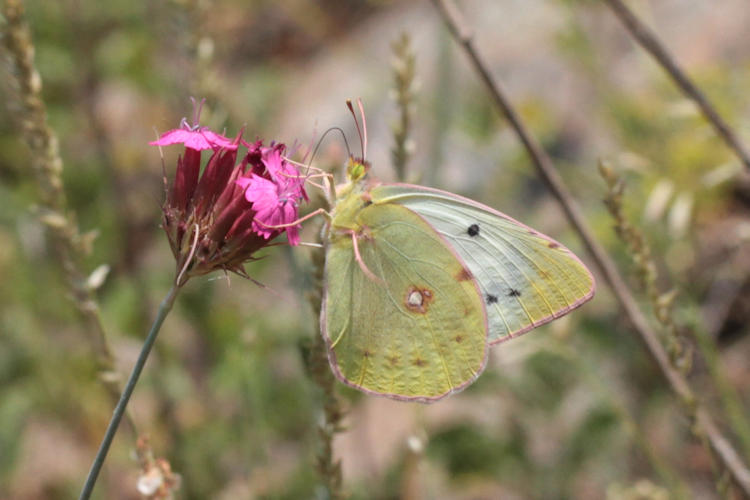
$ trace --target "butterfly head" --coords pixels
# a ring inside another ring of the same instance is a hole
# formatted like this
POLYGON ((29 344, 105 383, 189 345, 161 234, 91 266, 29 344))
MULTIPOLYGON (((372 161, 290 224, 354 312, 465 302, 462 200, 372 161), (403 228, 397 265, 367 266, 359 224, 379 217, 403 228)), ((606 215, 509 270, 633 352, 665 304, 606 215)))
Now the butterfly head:
POLYGON ((365 178, 370 168, 370 164, 368 161, 358 158, 351 156, 347 163, 347 176, 351 183, 356 183, 365 178))
POLYGON ((365 178, 370 168, 370 163, 365 159, 367 156, 367 129, 365 115, 363 105, 361 99, 357 99, 357 103, 360 113, 362 125, 361 128, 358 120, 351 100, 347 100, 346 104, 353 118, 360 140, 360 144, 362 157, 355 157, 350 153, 349 159, 347 163, 347 176, 352 184, 356 184, 365 178))

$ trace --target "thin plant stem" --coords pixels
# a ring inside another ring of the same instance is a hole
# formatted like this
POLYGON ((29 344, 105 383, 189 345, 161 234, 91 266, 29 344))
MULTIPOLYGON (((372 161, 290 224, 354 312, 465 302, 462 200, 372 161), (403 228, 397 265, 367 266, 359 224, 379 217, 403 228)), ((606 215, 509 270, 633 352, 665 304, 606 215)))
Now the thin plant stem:
POLYGON ((78 500, 87 500, 90 496, 96 483, 98 476, 111 444, 113 440, 130 398, 156 339, 162 324, 172 307, 180 287, 177 280, 161 303, 154 321, 141 349, 140 353, 125 386, 120 399, 114 411, 100 446, 78 500))
POLYGON ((596 239, 584 218, 581 210, 564 183, 549 157, 530 133, 500 86, 491 75, 485 63, 480 57, 473 44, 473 35, 453 2, 449 0, 431 0, 459 45, 463 48, 478 74, 487 87, 494 102, 509 122, 526 149, 539 175, 545 182, 558 201, 566 216, 580 237, 589 253, 632 325, 643 341, 662 374, 682 403, 686 412, 691 419, 696 434, 705 437, 716 456, 736 484, 746 496, 750 497, 750 471, 732 444, 722 433, 709 413, 698 403, 692 389, 683 375, 672 366, 669 355, 643 313, 610 256, 596 239))
POLYGON ((651 54, 688 98, 692 100, 699 108, 704 116, 711 124, 717 133, 731 150, 732 149, 745 166, 750 170, 750 155, 730 126, 726 123, 712 104, 685 73, 655 35, 625 4, 622 0, 605 0, 607 4, 624 25, 628 31, 647 52, 651 54))
MULTIPOLYGON (((6 82, 11 88, 9 94, 16 94, 17 102, 10 103, 10 107, 15 108, 13 113, 21 127, 23 136, 31 152, 31 166, 40 192, 39 218, 47 228, 56 251, 52 253, 58 260, 63 268, 73 303, 83 318, 85 325, 84 333, 95 354, 99 379, 105 387, 110 398, 115 402, 120 396, 120 379, 107 338, 95 296, 95 289, 88 284, 81 262, 83 256, 89 253, 94 233, 81 234, 73 216, 68 209, 62 178, 63 161, 60 156, 57 137, 47 123, 47 112, 42 96, 42 81, 34 63, 34 47, 29 28, 24 18, 24 5, 22 0, 6 0, 2 12, 5 22, 2 32, 2 42, 8 57, 10 78, 6 82)), ((133 434, 138 435, 132 416, 126 415, 126 421, 133 434)))

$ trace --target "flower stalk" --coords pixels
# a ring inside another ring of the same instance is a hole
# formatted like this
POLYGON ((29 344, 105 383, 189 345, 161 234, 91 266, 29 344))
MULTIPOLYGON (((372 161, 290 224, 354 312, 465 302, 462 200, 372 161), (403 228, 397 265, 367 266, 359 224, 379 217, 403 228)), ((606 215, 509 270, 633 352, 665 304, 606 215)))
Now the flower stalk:
POLYGON ((175 299, 180 288, 179 284, 175 283, 160 304, 156 317, 146 338, 137 359, 112 416, 79 497, 79 500, 85 500, 89 499, 97 480, 100 471, 125 411, 128 403, 163 323, 167 315, 172 308, 175 299))

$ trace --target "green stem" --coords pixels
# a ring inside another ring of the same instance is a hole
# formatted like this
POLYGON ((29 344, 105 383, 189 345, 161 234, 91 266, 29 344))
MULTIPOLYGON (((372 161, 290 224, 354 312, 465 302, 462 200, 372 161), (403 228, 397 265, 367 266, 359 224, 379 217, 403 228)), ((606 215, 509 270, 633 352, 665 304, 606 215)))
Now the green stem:
POLYGON ((176 282, 161 303, 157 315, 145 340, 143 346, 111 419, 78 500, 85 500, 89 499, 104 461, 126 409, 128 403, 164 320, 171 309, 180 286, 176 282))

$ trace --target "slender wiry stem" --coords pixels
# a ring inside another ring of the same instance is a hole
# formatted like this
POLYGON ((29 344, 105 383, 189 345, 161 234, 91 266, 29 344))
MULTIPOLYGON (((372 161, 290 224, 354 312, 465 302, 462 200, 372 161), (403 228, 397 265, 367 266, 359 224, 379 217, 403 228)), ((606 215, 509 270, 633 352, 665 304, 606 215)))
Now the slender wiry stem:
POLYGON ((580 209, 557 172, 551 160, 528 131, 501 88, 491 75, 473 45, 472 35, 455 6, 450 0, 431 0, 437 8, 453 35, 469 57, 475 69, 487 87, 495 103, 507 119, 526 149, 539 175, 546 183, 559 202, 565 214, 581 238, 590 255, 633 326, 645 344, 664 377, 683 403, 684 408, 692 415, 695 428, 698 433, 706 436, 714 453, 746 496, 750 497, 750 472, 730 442, 725 438, 708 413, 699 405, 689 384, 679 371, 673 368, 668 355, 637 303, 609 255, 594 237, 584 218, 580 209))
POLYGON ((606 0, 607 4, 624 25, 630 34, 636 39, 643 49, 650 53, 671 77, 676 85, 682 90, 687 97, 694 101, 705 117, 711 124, 722 139, 735 153, 748 169, 750 166, 750 155, 735 133, 719 114, 715 108, 700 90, 682 70, 667 50, 659 41, 655 34, 620 0, 606 0))
MULTIPOLYGON (((6 0, 3 9, 4 23, 2 41, 8 56, 10 79, 6 82, 11 88, 9 94, 15 94, 17 102, 8 103, 15 111, 14 115, 22 128, 23 136, 31 152, 31 166, 37 182, 41 199, 39 213, 41 221, 46 225, 56 250, 53 254, 59 261, 64 271, 72 300, 84 320, 86 326, 84 331, 95 354, 99 378, 111 398, 116 401, 120 396, 120 378, 115 368, 114 359, 108 343, 93 289, 88 285, 81 263, 82 256, 88 252, 91 244, 91 237, 80 233, 73 216, 68 210, 62 179, 63 163, 59 153, 57 138, 53 130, 48 126, 46 109, 42 97, 42 80, 34 64, 34 48, 28 25, 24 18, 24 5, 22 0, 6 0)), ((125 420, 135 435, 136 429, 132 418, 128 415, 125 420)))
POLYGON ((177 282, 170 290, 160 305, 155 319, 142 347, 136 362, 111 419, 78 500, 85 500, 89 498, 96 483, 97 478, 104 461, 133 391, 159 332, 162 323, 171 309, 179 289, 177 282))

